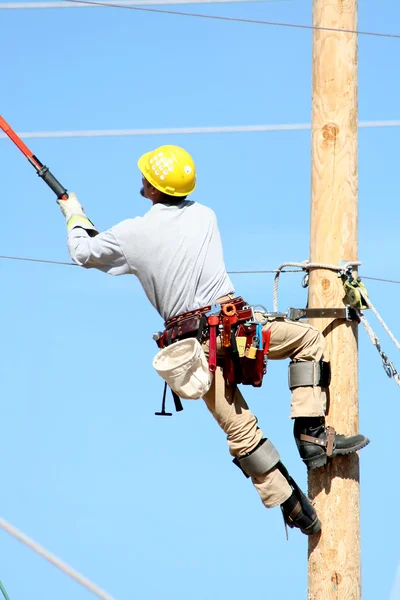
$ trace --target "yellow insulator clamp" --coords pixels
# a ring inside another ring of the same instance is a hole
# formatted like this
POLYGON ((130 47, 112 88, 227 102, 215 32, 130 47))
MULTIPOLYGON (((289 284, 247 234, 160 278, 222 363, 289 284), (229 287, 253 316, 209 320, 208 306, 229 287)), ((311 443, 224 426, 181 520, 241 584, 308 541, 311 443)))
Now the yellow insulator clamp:
POLYGON ((355 279, 351 278, 344 282, 344 289, 346 294, 346 298, 350 306, 357 309, 364 310, 369 308, 367 304, 364 299, 364 297, 368 297, 368 293, 365 287, 360 278, 355 279))

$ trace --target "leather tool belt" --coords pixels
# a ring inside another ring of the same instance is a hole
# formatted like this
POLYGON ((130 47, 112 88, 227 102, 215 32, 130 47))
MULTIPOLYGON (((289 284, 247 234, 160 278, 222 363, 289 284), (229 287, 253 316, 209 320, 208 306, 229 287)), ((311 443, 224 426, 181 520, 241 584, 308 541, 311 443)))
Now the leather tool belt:
POLYGON ((224 378, 230 384, 242 384, 260 387, 266 370, 268 352, 270 341, 270 331, 263 331, 262 326, 254 318, 253 309, 240 296, 227 301, 207 306, 173 317, 165 322, 165 329, 155 341, 160 349, 168 346, 175 341, 189 337, 196 337, 201 344, 209 340, 209 371, 214 372, 217 366, 222 367, 224 378), (217 357, 217 336, 220 342, 217 357))
MULTIPOLYGON (((168 345, 177 338, 181 339, 185 336, 197 334, 199 327, 201 317, 212 311, 212 304, 171 318, 164 323, 165 329, 160 339, 163 339, 164 345, 168 345)), ((237 297, 222 303, 221 304, 221 309, 225 306, 230 304, 234 305, 240 318, 245 321, 252 318, 252 312, 251 308, 243 309, 244 306, 248 306, 242 297, 237 297)))

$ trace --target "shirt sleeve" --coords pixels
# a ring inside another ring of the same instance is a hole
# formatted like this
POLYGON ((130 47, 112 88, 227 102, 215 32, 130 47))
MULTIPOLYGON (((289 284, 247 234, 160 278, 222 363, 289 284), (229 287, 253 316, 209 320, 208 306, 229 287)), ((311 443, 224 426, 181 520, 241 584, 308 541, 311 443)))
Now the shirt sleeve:
POLYGON ((68 247, 70 255, 73 261, 79 265, 87 269, 94 268, 114 276, 129 274, 131 270, 121 247, 111 229, 101 233, 94 237, 90 237, 87 231, 79 226, 71 230, 68 235, 68 247))

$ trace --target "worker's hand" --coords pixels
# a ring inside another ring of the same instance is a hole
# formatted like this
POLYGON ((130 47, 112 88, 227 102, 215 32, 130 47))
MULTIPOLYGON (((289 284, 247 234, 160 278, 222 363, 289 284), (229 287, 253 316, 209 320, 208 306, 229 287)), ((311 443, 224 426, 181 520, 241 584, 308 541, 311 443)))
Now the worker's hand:
POLYGON ((97 230, 88 218, 85 213, 74 192, 68 192, 68 199, 66 200, 58 199, 57 202, 67 222, 67 230, 70 231, 75 228, 79 227, 86 230, 92 237, 98 234, 97 230))
POLYGON ((86 216, 83 209, 76 196, 74 192, 68 192, 68 196, 69 196, 67 200, 58 199, 57 203, 60 207, 61 211, 66 219, 67 221, 73 216, 86 216))

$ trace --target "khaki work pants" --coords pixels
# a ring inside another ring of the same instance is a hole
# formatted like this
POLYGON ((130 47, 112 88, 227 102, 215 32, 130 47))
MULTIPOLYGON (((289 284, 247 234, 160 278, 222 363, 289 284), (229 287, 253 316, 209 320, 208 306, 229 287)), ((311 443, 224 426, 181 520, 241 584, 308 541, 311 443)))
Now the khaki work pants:
MULTIPOLYGON (((239 457, 253 450, 264 436, 256 417, 249 409, 239 389, 225 384, 221 368, 217 368, 211 388, 204 397, 207 407, 227 436, 230 454, 235 457, 239 457)), ((322 358, 325 345, 324 337, 317 329, 307 324, 296 322, 276 319, 269 322, 262 329, 271 331, 270 349, 268 355, 268 360, 290 359, 300 361, 318 361, 322 358)), ((276 467, 267 474, 251 478, 253 484, 260 496, 262 503, 269 508, 279 505, 291 496, 292 490, 286 479, 276 467)), ((312 416, 324 416, 326 408, 326 391, 318 387, 309 387, 294 388, 291 398, 290 418, 312 416)), ((204 345, 204 351, 208 356, 208 341, 204 345)))

